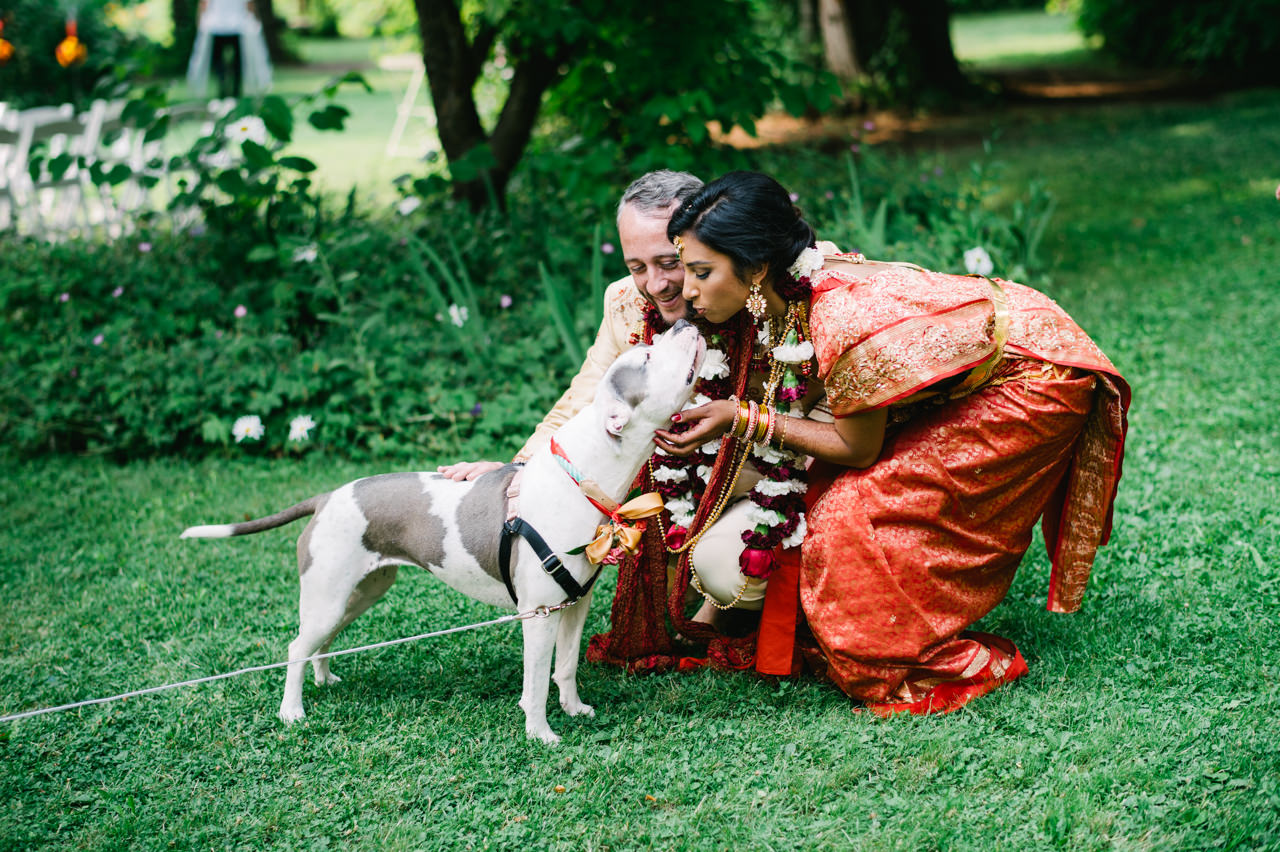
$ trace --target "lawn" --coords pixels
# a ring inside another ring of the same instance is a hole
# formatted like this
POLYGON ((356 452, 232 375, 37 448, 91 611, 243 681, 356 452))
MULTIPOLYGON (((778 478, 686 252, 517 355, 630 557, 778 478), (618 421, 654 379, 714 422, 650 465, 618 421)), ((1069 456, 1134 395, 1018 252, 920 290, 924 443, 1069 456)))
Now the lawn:
POLYGON ((1083 35, 1076 27, 1072 16, 1064 14, 1047 14, 1041 11, 1028 10, 976 13, 954 16, 951 30, 954 49, 958 60, 966 66, 978 70, 1010 69, 1015 67, 1080 65, 1099 61, 1083 35))
MULTIPOLYGON (((1048 560, 1037 542, 1006 599, 979 627, 1013 638, 1029 660, 1031 675, 951 716, 879 720, 856 713, 836 689, 813 680, 773 681, 711 671, 639 677, 587 664, 579 677, 596 719, 550 718, 565 740, 555 749, 523 740, 518 627, 507 625, 335 660, 342 684, 304 690, 309 717, 289 728, 275 718, 284 676, 264 673, 0 727, 0 849, 504 849, 513 847, 595 849, 1280 849, 1280 458, 1276 269, 1280 268, 1280 91, 1256 91, 1200 101, 991 114, 1003 186, 1041 177, 1060 202, 1043 246, 1052 277, 1044 286, 1110 354, 1136 391, 1113 542, 1101 552, 1082 612, 1068 617, 1044 611, 1048 560)), ((296 625, 295 527, 235 541, 179 541, 184 526, 266 513, 378 467, 309 455, 295 460, 147 461, 120 467, 92 459, 5 460, 0 498, 10 520, 1 531, 0 714, 278 661, 296 625)), ((494 617, 495 612, 406 571, 384 601, 340 637, 345 648, 494 617)), ((965 169, 978 148, 923 139, 899 160, 906 175, 936 164, 965 169)), ((589 633, 605 627, 612 584, 606 579, 590 610, 589 633)))

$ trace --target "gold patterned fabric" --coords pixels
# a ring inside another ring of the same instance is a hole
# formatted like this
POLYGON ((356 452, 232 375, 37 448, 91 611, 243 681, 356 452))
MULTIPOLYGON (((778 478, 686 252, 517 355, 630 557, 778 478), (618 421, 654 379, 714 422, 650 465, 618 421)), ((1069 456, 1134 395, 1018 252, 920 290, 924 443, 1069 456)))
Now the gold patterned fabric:
MULTIPOLYGON (((909 400, 940 382, 976 367, 997 350, 997 299, 991 283, 984 278, 943 274, 912 267, 876 263, 856 264, 837 261, 815 274, 811 322, 816 353, 832 412, 838 417, 909 400)), ((1004 352, 1117 375, 1113 365, 1080 327, 1052 299, 1026 286, 996 279, 1007 305, 1008 329, 1004 352)))
POLYGON ((1120 475, 1130 392, 1113 365, 1075 321, 1045 294, 1019 284, 878 263, 858 263, 834 254, 815 276, 811 320, 814 345, 831 409, 837 417, 891 405, 885 445, 878 462, 864 470, 837 470, 810 514, 797 593, 816 646, 811 661, 849 694, 880 707, 940 709, 1009 679, 989 663, 998 648, 1011 660, 1017 651, 1008 641, 967 630, 1003 598, 1040 519, 1052 564, 1047 608, 1064 613, 1079 609, 1096 551, 1109 538, 1114 498, 1120 475))

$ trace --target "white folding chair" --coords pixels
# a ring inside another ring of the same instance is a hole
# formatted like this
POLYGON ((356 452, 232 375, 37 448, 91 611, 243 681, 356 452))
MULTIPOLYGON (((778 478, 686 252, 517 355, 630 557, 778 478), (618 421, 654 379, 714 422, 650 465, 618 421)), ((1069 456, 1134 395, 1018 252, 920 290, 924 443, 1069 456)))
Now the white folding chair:
POLYGON ((409 71, 411 75, 403 96, 397 107, 397 115, 387 142, 385 152, 387 156, 424 156, 431 151, 436 121, 435 113, 430 104, 418 104, 418 97, 425 79, 425 71, 421 56, 414 54, 381 57, 377 64, 381 70, 397 72, 409 71), (420 119, 423 123, 422 146, 415 152, 404 153, 400 142, 412 119, 420 119))
MULTIPOLYGON (((53 150, 52 157, 62 153, 63 141, 68 134, 78 136, 84 128, 75 120, 74 109, 69 103, 58 107, 43 107, 27 109, 13 114, 11 124, 16 130, 16 137, 9 153, 6 172, 7 192, 13 210, 12 219, 14 228, 43 236, 45 229, 45 199, 37 186, 38 178, 49 176, 43 165, 47 164, 48 156, 34 178, 31 173, 32 149, 43 145, 53 150)), ((46 156, 42 150, 38 156, 46 156)))
POLYGON ((13 174, 19 170, 25 171, 25 162, 18 164, 17 155, 19 135, 15 120, 15 113, 3 109, 4 104, 0 104, 0 231, 6 231, 15 226, 16 220, 15 206, 17 202, 15 194, 13 174))

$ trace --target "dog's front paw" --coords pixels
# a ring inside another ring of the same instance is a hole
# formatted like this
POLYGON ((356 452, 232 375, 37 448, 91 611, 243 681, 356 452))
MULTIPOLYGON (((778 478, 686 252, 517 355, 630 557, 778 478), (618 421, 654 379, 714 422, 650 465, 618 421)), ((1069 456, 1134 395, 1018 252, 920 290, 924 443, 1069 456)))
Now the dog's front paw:
POLYGON ((561 706, 565 713, 570 716, 581 716, 594 717, 595 715, 593 707, 579 700, 575 699, 571 701, 561 700, 561 706))
POLYGON ((298 721, 304 718, 305 712, 301 706, 291 707, 282 705, 277 716, 284 722, 288 724, 298 721))
POLYGON ((529 739, 536 739, 548 745, 555 745, 562 741, 560 737, 552 731, 548 724, 544 723, 540 726, 530 725, 526 725, 526 734, 529 739))
POLYGON ((314 680, 317 686, 331 685, 341 682, 341 678, 331 672, 326 672, 322 673, 316 673, 314 680))

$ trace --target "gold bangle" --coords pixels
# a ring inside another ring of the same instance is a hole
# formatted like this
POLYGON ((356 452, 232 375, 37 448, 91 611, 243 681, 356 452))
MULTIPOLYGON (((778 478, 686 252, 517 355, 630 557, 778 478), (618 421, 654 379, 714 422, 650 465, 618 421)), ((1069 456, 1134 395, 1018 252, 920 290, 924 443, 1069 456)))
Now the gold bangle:
POLYGON ((767 436, 772 427, 773 412, 769 409, 767 405, 761 405, 760 417, 754 437, 753 441, 758 444, 767 442, 767 436))
POLYGON ((745 431, 742 437, 747 441, 751 441, 758 424, 759 410, 756 403, 750 400, 748 419, 745 431))
POLYGON ((767 446, 771 441, 777 421, 782 415, 778 412, 770 410, 768 426, 761 443, 767 446))
POLYGON ((732 438, 740 438, 746 422, 747 416, 747 401, 738 400, 736 409, 732 426, 730 433, 732 438))
POLYGON ((736 434, 742 413, 741 404, 735 394, 728 399, 735 405, 733 419, 728 433, 732 436, 736 434))

